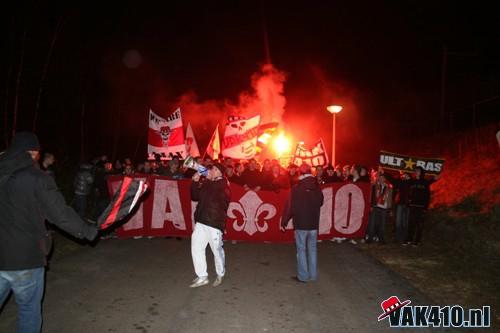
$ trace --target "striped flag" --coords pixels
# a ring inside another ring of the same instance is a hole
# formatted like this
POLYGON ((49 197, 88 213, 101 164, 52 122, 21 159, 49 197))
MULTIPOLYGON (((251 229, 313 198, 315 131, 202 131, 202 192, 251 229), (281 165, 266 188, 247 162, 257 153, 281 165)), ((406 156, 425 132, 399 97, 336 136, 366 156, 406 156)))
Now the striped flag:
POLYGON ((99 218, 97 222, 101 230, 104 230, 114 223, 124 218, 132 211, 139 201, 139 198, 144 194, 147 189, 147 184, 141 180, 135 180, 130 177, 125 177, 115 193, 111 202, 99 218))

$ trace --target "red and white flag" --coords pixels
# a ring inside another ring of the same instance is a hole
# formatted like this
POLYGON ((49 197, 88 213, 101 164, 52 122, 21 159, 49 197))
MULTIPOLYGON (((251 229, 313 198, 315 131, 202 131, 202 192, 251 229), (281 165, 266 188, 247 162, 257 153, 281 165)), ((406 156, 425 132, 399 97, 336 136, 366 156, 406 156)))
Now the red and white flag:
POLYGON ((328 156, 322 140, 321 138, 311 149, 308 149, 304 146, 301 143, 297 144, 296 150, 293 158, 292 159, 292 163, 299 166, 303 163, 309 164, 311 166, 323 166, 328 164, 328 156))
POLYGON ((206 152, 205 154, 209 156, 212 160, 215 160, 219 158, 219 155, 221 151, 219 135, 218 127, 218 123, 217 126, 215 130, 207 147, 206 152))
POLYGON ((222 152, 223 156, 235 159, 249 159, 254 157, 256 153, 257 139, 259 132, 260 114, 249 119, 237 116, 230 116, 227 124, 225 130, 223 142, 223 150, 222 152))
POLYGON ((194 133, 190 124, 189 122, 187 127, 186 134, 186 139, 185 137, 186 145, 186 151, 189 156, 191 156, 195 157, 200 156, 200 154, 198 146, 196 140, 194 136, 194 133))
POLYGON ((149 115, 148 147, 148 156, 153 159, 155 154, 160 154, 162 159, 172 159, 172 157, 177 156, 181 159, 184 159, 187 155, 182 122, 181 110, 178 108, 165 119, 159 116, 150 110, 149 115))

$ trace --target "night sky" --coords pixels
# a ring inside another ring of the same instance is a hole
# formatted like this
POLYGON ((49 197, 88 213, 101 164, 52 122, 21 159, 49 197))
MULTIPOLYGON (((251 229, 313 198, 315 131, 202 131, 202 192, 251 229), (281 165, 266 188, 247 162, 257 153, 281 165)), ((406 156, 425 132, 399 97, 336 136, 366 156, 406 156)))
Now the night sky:
MULTIPOLYGON (((178 106, 186 106, 185 123, 192 122, 199 146, 203 150, 217 122, 222 122, 226 115, 216 112, 217 106, 226 103, 237 104, 240 93, 251 90, 250 78, 266 60, 264 31, 267 32, 271 63, 286 74, 284 93, 286 104, 282 127, 295 137, 310 143, 321 137, 329 146, 331 138, 331 116, 324 108, 330 104, 342 104, 345 110, 337 117, 337 159, 347 162, 373 163, 379 149, 403 149, 422 138, 450 131, 456 132, 472 127, 472 104, 500 95, 500 29, 497 11, 485 4, 450 1, 348 2, 342 1, 233 1, 164 3, 160 6, 145 2, 116 2, 115 7, 99 2, 82 2, 73 5, 43 1, 30 1, 2 13, 2 52, 0 91, 2 109, 0 150, 10 139, 17 109, 17 130, 31 130, 35 127, 46 150, 80 159, 104 153, 117 158, 131 157, 144 158, 146 153, 147 114, 150 107, 164 117, 178 106), (440 124, 441 83, 444 46, 448 50, 446 81, 446 123, 440 124), (41 81, 47 58, 48 62, 45 78, 41 81), (204 106, 213 108, 202 112, 204 106)), ((500 99, 476 105, 477 126, 498 122, 500 99)))

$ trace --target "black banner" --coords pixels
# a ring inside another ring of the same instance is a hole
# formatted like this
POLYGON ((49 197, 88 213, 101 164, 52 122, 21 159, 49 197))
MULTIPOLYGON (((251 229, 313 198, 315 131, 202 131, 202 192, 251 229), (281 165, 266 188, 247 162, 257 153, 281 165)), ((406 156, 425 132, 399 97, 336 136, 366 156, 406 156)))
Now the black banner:
POLYGON ((380 151, 380 157, 379 162, 382 167, 388 169, 402 171, 411 173, 415 171, 416 167, 421 166, 428 174, 432 174, 436 175, 442 172, 445 160, 442 158, 425 158, 405 155, 393 153, 385 151, 380 151))

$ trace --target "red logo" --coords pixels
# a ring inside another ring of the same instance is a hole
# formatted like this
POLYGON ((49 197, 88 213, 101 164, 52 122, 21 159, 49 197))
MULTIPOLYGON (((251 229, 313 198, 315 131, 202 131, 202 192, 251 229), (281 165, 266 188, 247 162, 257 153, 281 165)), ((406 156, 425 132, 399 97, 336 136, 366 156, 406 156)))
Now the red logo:
POLYGON ((160 128, 160 135, 162 139, 164 145, 167 145, 168 143, 169 137, 171 133, 171 130, 169 126, 164 126, 160 128))
POLYGON ((411 303, 411 301, 407 300, 403 302, 401 302, 397 296, 392 296, 382 302, 381 303, 381 308, 383 309, 384 313, 383 313, 378 317, 378 321, 380 321, 389 315, 393 312, 411 303))

